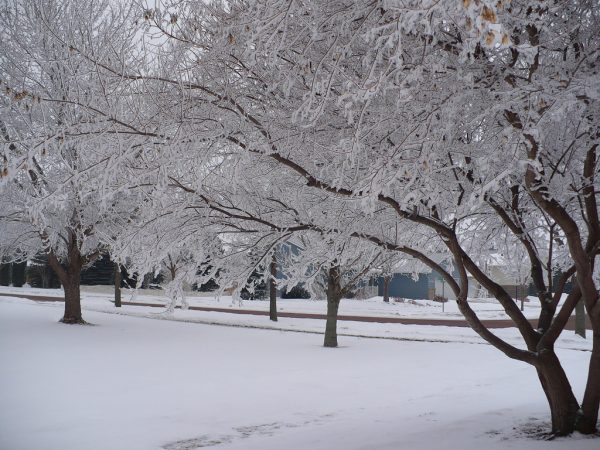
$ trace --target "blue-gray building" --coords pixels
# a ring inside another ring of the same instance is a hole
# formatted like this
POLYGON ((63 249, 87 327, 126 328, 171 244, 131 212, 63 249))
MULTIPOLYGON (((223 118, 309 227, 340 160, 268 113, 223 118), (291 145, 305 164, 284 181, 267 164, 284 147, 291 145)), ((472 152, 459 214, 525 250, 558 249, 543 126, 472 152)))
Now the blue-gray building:
MULTIPOLYGON (((435 294, 435 280, 437 277, 435 273, 419 273, 416 281, 412 274, 402 273, 394 273, 389 282, 389 296, 410 299, 432 299, 435 294)), ((384 283, 384 278, 379 276, 378 283, 378 295, 383 297, 384 283)))

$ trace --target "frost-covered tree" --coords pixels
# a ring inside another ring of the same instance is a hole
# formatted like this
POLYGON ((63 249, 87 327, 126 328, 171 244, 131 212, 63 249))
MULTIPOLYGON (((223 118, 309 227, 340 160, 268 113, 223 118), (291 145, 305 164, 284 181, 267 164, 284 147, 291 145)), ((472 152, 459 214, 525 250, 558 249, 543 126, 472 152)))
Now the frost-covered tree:
POLYGON ((534 366, 551 408, 553 433, 568 434, 575 429, 589 434, 596 428, 600 398, 600 312, 598 270, 595 265, 600 232, 597 208, 599 79, 598 68, 600 26, 596 1, 489 2, 485 1, 372 1, 366 2, 273 0, 213 2, 163 1, 139 14, 146 30, 146 54, 153 55, 151 70, 103 60, 96 65, 105 75, 136 83, 143 91, 153 93, 144 109, 126 121, 131 133, 159 142, 162 150, 145 148, 145 155, 159 155, 180 166, 159 170, 159 186, 174 186, 190 195, 176 214, 196 213, 197 226, 218 227, 217 233, 235 235, 225 240, 227 255, 244 255, 250 259, 229 274, 250 274, 248 267, 263 260, 287 234, 306 230, 347 239, 357 238, 414 257, 444 276, 467 322, 479 335, 509 357, 534 366), (480 251, 492 240, 524 248, 542 307, 537 329, 532 327, 509 294, 484 271, 480 251), (583 298, 594 332, 587 386, 580 405, 553 347, 578 299, 583 298), (522 345, 514 346, 487 330, 468 304, 468 274, 497 299, 522 335, 522 345), (575 289, 558 309, 563 288, 571 275, 576 277, 575 289), (554 266, 564 273, 557 286, 551 283, 554 266), (539 232, 540 216, 545 222, 546 232, 539 232), (197 178, 186 177, 186 171, 198 171, 197 178), (459 273, 456 280, 447 267, 459 273))
POLYGON ((322 204, 337 205, 336 210, 360 208, 371 220, 370 228, 348 227, 342 231, 409 254, 441 273, 457 296, 459 308, 475 331, 508 356, 534 366, 550 404, 554 433, 567 434, 576 429, 588 433, 596 428, 600 395, 600 308, 595 261, 598 249, 597 177, 599 17, 595 1, 487 2, 423 1, 350 3, 338 1, 309 2, 266 0, 247 3, 166 2, 148 14, 149 28, 172 37, 175 58, 165 60, 169 70, 160 81, 180 97, 189 97, 186 122, 205 152, 217 146, 256 156, 256 165, 270 159, 297 176, 303 186, 322 193, 322 204), (513 298, 484 272, 476 257, 487 232, 524 247, 542 306, 538 329, 533 328, 516 306, 513 298), (581 406, 552 347, 581 296, 595 332, 588 381, 581 406), (512 346, 487 329, 468 305, 468 273, 499 301, 523 337, 523 347, 512 346), (566 241, 570 262, 563 267, 564 276, 552 293, 543 248, 551 249, 552 237, 542 242, 533 230, 541 214, 566 241), (557 306, 566 280, 576 274, 576 288, 558 311, 557 306), (456 279, 431 257, 442 250, 460 276, 456 279), (376 225, 396 223, 403 232, 398 240, 391 238, 392 232, 376 225), (481 224, 486 233, 471 233, 475 218, 487 217, 481 224))
POLYGON ((365 239, 357 238, 350 238, 337 230, 328 232, 306 232, 294 238, 296 242, 302 242, 301 250, 282 252, 284 257, 280 258, 283 269, 283 279, 280 283, 288 289, 301 282, 305 287, 317 297, 324 294, 327 302, 326 325, 324 336, 324 347, 338 347, 337 327, 339 306, 342 299, 349 297, 367 280, 372 276, 375 269, 378 265, 386 263, 393 256, 387 255, 385 251, 365 239))
POLYGON ((0 155, 1 159, 0 197, 2 204, 0 215, 0 245, 4 254, 20 260, 34 255, 42 248, 65 290, 65 311, 62 323, 82 323, 79 281, 82 268, 92 263, 105 249, 105 237, 113 235, 112 227, 117 220, 126 220, 134 211, 135 197, 123 188, 121 169, 131 163, 125 150, 130 148, 125 128, 118 118, 126 109, 123 84, 108 82, 98 74, 96 65, 74 50, 75 45, 100 60, 122 60, 130 38, 125 33, 126 11, 112 8, 108 2, 48 1, 6 1, 0 8, 0 78, 2 85, 0 101, 0 155))

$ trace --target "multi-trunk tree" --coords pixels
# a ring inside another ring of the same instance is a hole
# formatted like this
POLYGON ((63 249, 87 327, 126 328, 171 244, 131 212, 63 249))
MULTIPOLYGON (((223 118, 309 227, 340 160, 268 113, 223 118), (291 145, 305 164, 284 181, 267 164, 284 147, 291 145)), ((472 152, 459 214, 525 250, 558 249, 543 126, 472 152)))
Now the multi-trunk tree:
POLYGON ((596 428, 600 395, 600 308, 595 260, 598 252, 597 171, 599 90, 598 64, 600 27, 597 6, 594 1, 563 2, 406 2, 399 4, 381 1, 350 4, 336 1, 304 3, 265 0, 249 4, 233 1, 222 7, 190 1, 179 9, 168 5, 149 14, 150 28, 171 36, 178 54, 160 80, 151 79, 180 98, 189 96, 189 122, 200 149, 207 152, 219 146, 241 154, 256 155, 255 165, 270 160, 296 175, 305 187, 322 193, 326 203, 361 209, 371 220, 371 227, 346 227, 343 231, 411 255, 441 273, 457 296, 459 308, 475 331, 508 356, 531 364, 537 371, 551 409, 554 433, 567 434, 575 429, 588 433, 596 428), (536 329, 530 325, 509 293, 487 275, 476 259, 486 233, 523 247, 543 309, 536 329), (588 383, 580 406, 552 347, 579 298, 583 298, 594 332, 588 383), (523 347, 515 347, 496 336, 480 322, 468 303, 468 274, 498 300, 523 336, 523 347), (575 289, 559 309, 563 285, 571 275, 576 277, 575 289), (432 257, 442 251, 458 273, 457 280, 432 257), (548 262, 550 253, 568 250, 563 267, 548 262), (402 231, 401 239, 393 238, 391 230, 376 225, 394 222, 402 231), (550 286, 554 269, 560 267, 564 274, 558 285, 550 286), (542 216, 549 233, 543 239, 535 231, 542 216), (212 128, 196 121, 207 117, 216 122, 212 128), (470 233, 476 225, 482 233, 470 233))

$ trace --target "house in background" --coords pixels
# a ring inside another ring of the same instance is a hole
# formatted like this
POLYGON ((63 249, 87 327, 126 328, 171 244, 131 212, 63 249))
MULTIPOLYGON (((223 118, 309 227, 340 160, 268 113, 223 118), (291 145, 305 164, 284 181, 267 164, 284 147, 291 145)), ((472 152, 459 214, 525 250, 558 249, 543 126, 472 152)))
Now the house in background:
MULTIPOLYGON (((437 296, 452 300, 456 299, 455 294, 441 275, 412 258, 407 258, 394 267, 393 274, 389 279, 389 296, 410 299, 433 299, 437 296)), ((499 284, 515 299, 521 299, 529 294, 528 273, 516 269, 498 253, 491 253, 484 263, 484 270, 495 282, 499 284)), ((468 298, 484 298, 489 296, 486 290, 482 288, 478 282, 469 275, 468 298)), ((384 296, 384 277, 378 277, 378 296, 384 296)), ((444 264, 441 256, 432 258, 440 264, 444 264)), ((458 280, 458 274, 453 271, 453 277, 458 280)))
MULTIPOLYGON (((389 296, 410 299, 431 299, 435 296, 431 273, 394 273, 389 280, 389 296)), ((384 296, 384 277, 379 277, 378 282, 378 296, 384 296)))
POLYGON ((411 299, 433 299, 436 294, 435 289, 435 275, 432 270, 414 258, 405 258, 399 262, 393 267, 391 276, 386 277, 380 276, 378 279, 378 296, 384 296, 385 284, 387 281, 388 295, 392 297, 411 299))

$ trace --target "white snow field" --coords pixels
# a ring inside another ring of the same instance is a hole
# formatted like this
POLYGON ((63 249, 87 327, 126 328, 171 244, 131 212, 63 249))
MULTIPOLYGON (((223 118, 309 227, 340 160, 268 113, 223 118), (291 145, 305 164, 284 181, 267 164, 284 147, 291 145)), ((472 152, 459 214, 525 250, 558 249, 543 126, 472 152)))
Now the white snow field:
MULTIPOLYGON (((58 324, 63 305, 0 297, 0 448, 4 450, 188 450, 207 447, 222 450, 382 450, 547 449, 598 450, 600 438, 577 435, 548 441, 531 438, 531 430, 548 430, 549 411, 533 368, 510 360, 490 346, 464 342, 447 327, 415 326, 423 329, 436 328, 453 343, 415 342, 387 339, 369 339, 345 336, 337 349, 322 348, 322 335, 152 319, 165 316, 144 311, 148 317, 131 317, 146 308, 126 307, 118 315, 90 310, 98 305, 91 301, 83 317, 95 325, 77 326, 58 324)), ((558 351, 579 398, 584 386, 589 350, 572 350, 568 341, 558 351)), ((377 336, 377 327, 401 328, 405 325, 369 323, 366 332, 377 336)), ((308 319, 281 319, 280 323, 316 322, 308 319)), ((187 314, 200 312, 177 311, 175 319, 187 314)), ((206 313, 221 319, 230 314, 206 313)), ((241 324, 252 316, 241 316, 236 319, 241 324)), ((269 322, 267 317, 255 317, 251 320, 269 322)))
MULTIPOLYGON (((322 334, 325 326, 324 319, 297 319, 280 317, 278 322, 272 322, 263 316, 233 314, 238 310, 256 310, 269 311, 269 301, 233 301, 231 297, 200 296, 196 293, 187 293, 187 300, 191 306, 215 307, 231 310, 231 314, 216 312, 185 310, 178 309, 172 314, 165 314, 165 308, 132 306, 125 305, 121 308, 115 308, 111 302, 113 295, 111 286, 82 286, 82 306, 84 310, 199 323, 264 328, 286 331, 301 331, 322 334)), ((338 332, 339 336, 354 336, 431 341, 485 343, 474 331, 467 327, 425 326, 421 325, 401 325, 394 323, 375 323, 351 321, 338 321, 338 332)), ((431 319, 464 320, 453 301, 446 303, 443 311, 440 303, 424 300, 385 303, 380 296, 365 300, 343 299, 340 304, 339 314, 344 315, 431 319)), ((322 300, 278 299, 277 303, 279 312, 312 313, 326 314, 326 302, 322 300)), ((509 319, 501 307, 494 299, 470 300, 471 306, 481 319, 509 319)), ((140 302, 164 305, 167 301, 162 292, 155 290, 141 290, 137 293, 123 289, 123 301, 133 300, 140 302)), ((562 333, 556 345, 560 348, 586 350, 591 350, 591 339, 584 340, 568 330, 562 333)), ((14 288, 2 286, 0 290, 0 297, 5 293, 62 297, 64 293, 59 289, 14 288)), ((494 329, 494 333, 516 346, 525 347, 515 328, 494 329)), ((537 318, 540 310, 539 303, 534 297, 530 297, 530 302, 526 303, 525 313, 528 318, 537 318)))
MULTIPOLYGON (((442 304, 429 300, 415 300, 405 299, 401 302, 391 301, 387 303, 383 302, 381 297, 375 297, 365 300, 343 299, 340 304, 339 314, 370 316, 429 318, 436 319, 463 320, 455 301, 449 301, 445 304, 442 312, 442 304)), ((211 293, 186 292, 186 298, 190 306, 210 306, 222 308, 259 310, 268 311, 269 307, 269 300, 235 301, 229 296, 222 296, 216 299, 211 293)), ((284 299, 278 298, 278 311, 317 313, 326 313, 326 305, 323 300, 303 299, 284 299)), ((509 319, 501 306, 495 299, 489 298, 470 299, 471 306, 478 314, 481 319, 509 319)), ((123 301, 134 301, 161 304, 165 304, 167 300, 163 290, 144 290, 122 289, 123 301)), ((83 302, 88 302, 101 299, 106 303, 112 298, 113 292, 112 286, 81 286, 83 302)), ((62 297, 65 293, 60 289, 21 288, 0 286, 0 294, 5 293, 27 294, 62 297)), ((524 312, 527 318, 538 318, 540 310, 539 300, 535 297, 530 296, 525 304, 524 312)))

